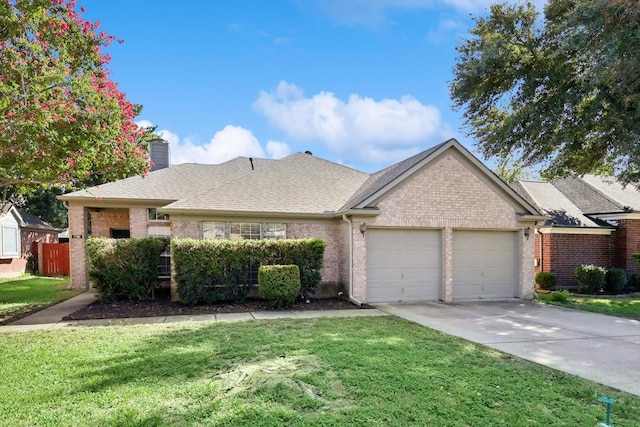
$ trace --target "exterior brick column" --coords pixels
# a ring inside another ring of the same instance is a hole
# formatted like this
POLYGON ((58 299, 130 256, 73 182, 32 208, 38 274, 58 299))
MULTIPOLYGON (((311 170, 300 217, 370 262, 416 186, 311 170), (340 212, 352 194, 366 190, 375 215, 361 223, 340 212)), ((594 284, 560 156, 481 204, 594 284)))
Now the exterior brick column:
POLYGON ((443 270, 442 274, 443 280, 442 301, 446 302, 453 302, 453 229, 450 227, 445 227, 442 232, 442 252, 443 250, 442 259, 443 270))
POLYGON ((88 232, 88 211, 84 206, 70 202, 68 208, 69 235, 70 237, 70 259, 71 281, 71 288, 84 290, 89 289, 90 285, 87 271, 85 258, 86 258, 85 244, 88 232))

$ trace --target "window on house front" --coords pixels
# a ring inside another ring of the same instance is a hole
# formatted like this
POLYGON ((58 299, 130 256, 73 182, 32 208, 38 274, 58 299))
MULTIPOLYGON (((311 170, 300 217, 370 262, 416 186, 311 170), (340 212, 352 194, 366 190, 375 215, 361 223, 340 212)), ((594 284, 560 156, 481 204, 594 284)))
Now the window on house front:
POLYGON ((168 221, 170 216, 166 214, 162 214, 158 213, 156 208, 149 208, 147 209, 148 219, 150 221, 168 221))
POLYGON ((164 238, 169 238, 171 234, 171 227, 169 226, 148 226, 147 228, 148 232, 148 234, 147 232, 148 237, 164 238))
POLYGON ((206 239, 217 240, 226 238, 225 228, 226 224, 222 223, 204 222, 203 225, 203 238, 206 239))
POLYGON ((285 224, 271 223, 267 223, 265 227, 265 231, 264 238, 267 239, 286 239, 286 228, 285 224))
POLYGON ((17 226, 7 225, 2 225, 2 258, 16 258, 20 256, 20 235, 19 230, 17 226))
POLYGON ((259 240, 261 237, 261 223, 230 223, 230 234, 229 238, 232 240, 242 240, 246 239, 251 240, 259 240))
POLYGON ((286 238, 286 224, 272 223, 263 224, 259 223, 235 222, 228 223, 224 222, 205 222, 203 225, 203 238, 208 239, 224 239, 237 240, 250 239, 254 240, 261 239, 282 239, 286 238))

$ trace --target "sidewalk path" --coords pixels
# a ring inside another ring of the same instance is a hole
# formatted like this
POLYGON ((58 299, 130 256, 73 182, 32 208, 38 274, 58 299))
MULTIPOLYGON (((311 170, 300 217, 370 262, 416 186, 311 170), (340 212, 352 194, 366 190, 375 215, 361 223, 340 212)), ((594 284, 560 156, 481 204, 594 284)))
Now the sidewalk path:
POLYGON ((4 326, 0 326, 0 332, 26 332, 38 330, 50 330, 78 326, 100 326, 117 325, 170 323, 190 321, 199 322, 260 320, 286 318, 301 318, 299 319, 326 317, 356 317, 387 316, 388 314, 376 309, 328 310, 300 311, 262 311, 254 312, 167 316, 153 317, 81 320, 71 321, 62 321, 63 318, 96 301, 95 290, 90 290, 77 296, 4 326))

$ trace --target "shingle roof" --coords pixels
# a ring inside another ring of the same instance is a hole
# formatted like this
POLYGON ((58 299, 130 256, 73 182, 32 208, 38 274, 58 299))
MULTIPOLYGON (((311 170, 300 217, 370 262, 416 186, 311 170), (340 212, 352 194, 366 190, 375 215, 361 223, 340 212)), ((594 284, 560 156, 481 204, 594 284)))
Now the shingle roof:
POLYGON ((568 177, 551 181, 551 184, 555 187, 567 198, 581 210, 581 212, 587 214, 592 213, 617 212, 622 210, 623 206, 614 202, 607 196, 609 193, 604 194, 597 190, 586 182, 587 176, 582 178, 572 177, 568 177))
POLYGON ((23 228, 35 229, 47 231, 60 231, 49 223, 43 220, 37 216, 33 215, 18 209, 17 211, 19 215, 20 219, 20 226, 23 228))
MULTIPOLYGON (((486 168, 454 140, 449 140, 372 175, 304 153, 296 153, 279 160, 253 159, 256 170, 252 170, 249 158, 243 157, 218 165, 184 164, 153 171, 146 177, 134 177, 60 196, 61 200, 80 201, 90 204, 111 200, 119 202, 154 201, 163 213, 206 213, 298 214, 320 215, 335 214, 362 207, 363 202, 384 194, 408 176, 413 170, 421 167, 439 152, 447 147, 456 147, 461 153, 480 165, 482 170, 490 174, 486 168)), ((536 214, 536 210, 494 176, 497 185, 503 188, 524 211, 536 214)))
POLYGON ((250 212, 279 213, 299 213, 318 214, 338 211, 344 204, 369 177, 367 173, 361 172, 305 153, 296 153, 243 176, 242 182, 230 181, 195 196, 181 199, 164 207, 163 211, 174 212, 181 210, 198 211, 250 212))
MULTIPOLYGON (((99 199, 97 198, 110 199, 163 200, 169 202, 196 195, 212 188, 233 180, 251 172, 251 164, 249 158, 241 157, 218 165, 202 164, 187 164, 175 165, 149 173, 146 177, 136 176, 74 192, 61 196, 60 200, 72 200, 80 198, 99 199)), ((253 159, 254 168, 258 170, 276 162, 275 160, 259 159, 253 159)))
POLYGON ((515 190, 519 192, 523 198, 530 200, 536 207, 545 214, 552 218, 544 223, 545 225, 578 227, 600 227, 604 224, 592 219, 584 215, 581 209, 559 191, 553 184, 546 182, 541 182, 519 181, 517 185, 512 186, 515 190))
MULTIPOLYGON (((618 206, 618 210, 626 210, 640 211, 640 191, 632 184, 624 186, 611 177, 607 177, 591 175, 585 175, 581 178, 584 182, 597 190, 601 193, 605 194, 612 203, 618 206)), ((607 206, 598 206, 599 210, 593 212, 599 213, 612 212, 603 208, 607 206)))

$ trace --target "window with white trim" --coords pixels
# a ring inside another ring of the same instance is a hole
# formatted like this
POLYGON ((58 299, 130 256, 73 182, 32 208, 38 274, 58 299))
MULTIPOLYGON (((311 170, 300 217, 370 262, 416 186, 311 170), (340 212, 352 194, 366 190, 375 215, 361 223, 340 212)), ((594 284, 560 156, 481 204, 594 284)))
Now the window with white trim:
POLYGON ((18 226, 10 225, 2 225, 2 250, 1 254, 0 254, 2 258, 16 258, 20 257, 20 232, 18 226))
POLYGON ((275 239, 277 240, 286 238, 286 225, 277 223, 267 223, 265 226, 264 239, 275 239))
POLYGON ((165 214, 162 214, 158 213, 157 208, 148 208, 147 211, 147 217, 148 221, 169 221, 169 215, 165 214))
POLYGON ((171 227, 169 226, 149 226, 147 227, 148 233, 147 232, 148 237, 165 238, 170 238, 171 234, 171 227))
POLYGON ((203 222, 203 239, 223 239, 237 240, 250 239, 255 240, 260 239, 282 239, 286 238, 286 224, 280 223, 268 223, 264 224, 260 223, 238 222, 203 222))

